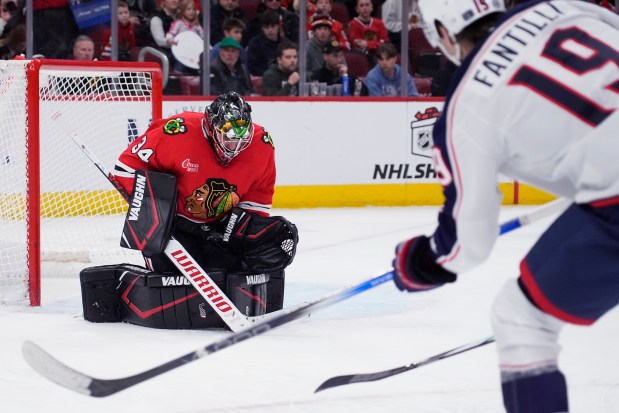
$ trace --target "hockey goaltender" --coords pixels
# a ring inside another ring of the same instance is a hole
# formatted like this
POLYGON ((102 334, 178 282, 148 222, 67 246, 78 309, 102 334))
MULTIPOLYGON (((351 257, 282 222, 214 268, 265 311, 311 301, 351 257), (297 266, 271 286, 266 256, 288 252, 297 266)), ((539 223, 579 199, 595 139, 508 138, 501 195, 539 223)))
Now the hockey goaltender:
POLYGON ((157 120, 120 155, 110 179, 130 203, 120 243, 122 247, 141 250, 148 268, 125 264, 99 266, 84 269, 80 275, 85 320, 96 322, 125 322, 148 327, 172 329, 235 328, 224 320, 229 313, 252 317, 278 310, 283 307, 285 279, 284 269, 294 260, 298 238, 296 227, 283 217, 270 217, 276 175, 273 142, 269 133, 251 120, 251 106, 238 94, 231 92, 219 96, 203 113, 185 112, 166 119, 157 120))

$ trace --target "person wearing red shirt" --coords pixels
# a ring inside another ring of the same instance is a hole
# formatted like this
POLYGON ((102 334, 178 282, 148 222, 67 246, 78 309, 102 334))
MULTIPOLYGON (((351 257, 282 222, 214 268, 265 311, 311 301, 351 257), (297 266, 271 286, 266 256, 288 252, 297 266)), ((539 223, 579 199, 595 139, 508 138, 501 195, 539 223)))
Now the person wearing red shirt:
MULTIPOLYGON (((130 50, 136 47, 136 40, 134 26, 130 19, 130 13, 129 8, 126 2, 119 0, 118 5, 117 20, 118 18, 118 60, 125 61, 131 61, 130 50)), ((111 36, 111 29, 106 29, 103 38, 108 40, 101 54, 101 60, 111 60, 112 41, 111 36)))
POLYGON ((332 20, 332 25, 331 27, 332 35, 344 49, 350 50, 351 46, 348 40, 343 22, 337 20, 331 15, 333 0, 316 0, 315 9, 313 13, 308 13, 307 26, 308 35, 311 36, 312 32, 312 18, 314 14, 319 15, 329 15, 332 20))
POLYGON ((389 42, 388 33, 385 25, 383 21, 377 18, 372 17, 373 6, 371 0, 357 0, 355 9, 357 13, 357 17, 353 18, 349 23, 349 27, 348 38, 353 49, 358 49, 372 57, 377 47, 381 44, 389 42))

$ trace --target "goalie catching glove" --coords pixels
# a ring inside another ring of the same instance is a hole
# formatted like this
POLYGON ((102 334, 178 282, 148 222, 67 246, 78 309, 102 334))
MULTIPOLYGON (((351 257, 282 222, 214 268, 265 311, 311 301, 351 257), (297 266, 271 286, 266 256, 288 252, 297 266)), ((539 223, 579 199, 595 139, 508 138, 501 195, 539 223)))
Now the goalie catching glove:
POLYGON ((281 216, 265 217, 247 212, 241 208, 235 207, 220 225, 221 231, 218 231, 217 238, 233 252, 238 253, 245 263, 250 271, 260 272, 281 270, 288 266, 293 260, 296 253, 296 248, 298 241, 298 234, 296 226, 281 216))
POLYGON ((402 291, 413 292, 428 290, 442 286, 443 284, 456 281, 457 275, 445 269, 437 263, 431 252, 429 238, 425 236, 419 236, 401 243, 396 248, 396 256, 393 262, 394 272, 394 281, 398 289, 402 291))

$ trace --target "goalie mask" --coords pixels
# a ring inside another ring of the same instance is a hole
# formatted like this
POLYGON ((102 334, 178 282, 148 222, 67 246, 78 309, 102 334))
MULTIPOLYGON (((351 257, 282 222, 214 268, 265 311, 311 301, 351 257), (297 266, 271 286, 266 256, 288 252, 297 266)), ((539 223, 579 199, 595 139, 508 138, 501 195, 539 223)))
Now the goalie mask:
POLYGON ((204 132, 214 148, 218 162, 223 166, 228 165, 238 154, 249 146, 251 142, 253 134, 253 124, 251 118, 251 107, 237 92, 229 92, 218 96, 206 110, 203 125, 204 132))
POLYGON ((498 12, 504 12, 506 9, 504 0, 419 0, 419 8, 421 16, 424 33, 431 46, 439 48, 446 57, 454 63, 459 66, 462 60, 461 50, 456 38, 464 29, 485 16, 498 12), (441 39, 436 23, 440 23, 447 31, 449 36, 455 47, 455 51, 451 53, 447 51, 441 39))

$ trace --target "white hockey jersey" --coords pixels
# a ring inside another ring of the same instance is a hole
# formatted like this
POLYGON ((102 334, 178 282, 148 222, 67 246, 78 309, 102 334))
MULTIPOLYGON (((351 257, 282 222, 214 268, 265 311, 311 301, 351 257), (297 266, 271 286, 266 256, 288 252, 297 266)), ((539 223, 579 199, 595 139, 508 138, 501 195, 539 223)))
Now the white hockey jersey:
POLYGON ((493 32, 471 52, 456 73, 443 113, 433 131, 435 159, 446 199, 444 208, 439 216, 439 226, 430 241, 438 263, 454 273, 463 272, 482 262, 489 254, 498 235, 498 217, 502 197, 497 188, 500 173, 580 203, 619 197, 619 75, 619 16, 600 7, 580 1, 557 0, 531 3, 507 13, 493 32))

